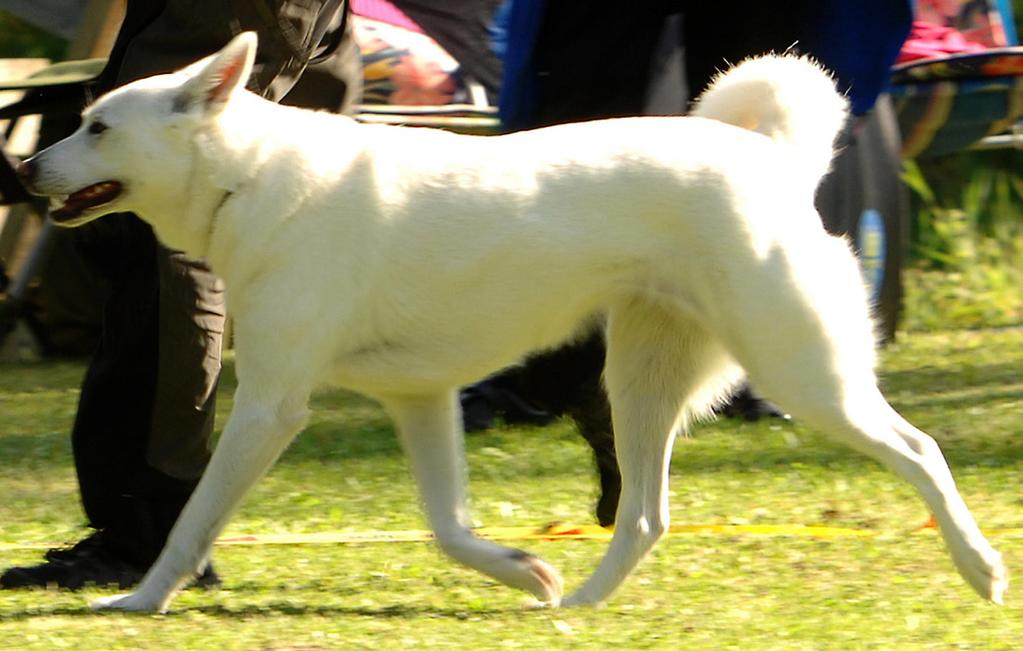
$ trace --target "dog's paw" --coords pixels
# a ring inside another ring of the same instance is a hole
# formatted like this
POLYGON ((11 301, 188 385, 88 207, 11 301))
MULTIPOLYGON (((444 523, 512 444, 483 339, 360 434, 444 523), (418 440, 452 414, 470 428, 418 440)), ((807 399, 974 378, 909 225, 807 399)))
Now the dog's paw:
POLYGON ((991 547, 986 540, 972 545, 964 545, 960 550, 953 550, 953 558, 960 573, 973 588, 985 599, 999 605, 1003 604, 1004 594, 1008 587, 1008 572, 1003 562, 1001 554, 991 547))
POLYGON ((991 577, 990 585, 986 598, 997 605, 1004 605, 1004 594, 1008 588, 1009 582, 1008 571, 1000 561, 991 577))
POLYGON ((92 609, 97 611, 108 610, 117 610, 131 612, 150 612, 154 613, 163 611, 162 604, 157 600, 149 599, 137 592, 128 594, 109 597, 105 597, 94 600, 90 605, 92 609))
POLYGON ((563 581, 558 571, 544 561, 530 554, 522 553, 519 560, 525 567, 526 584, 521 587, 532 594, 540 602, 551 607, 556 607, 560 605, 563 592, 563 581))
POLYGON ((1004 564, 1000 553, 990 548, 990 553, 979 557, 973 568, 972 576, 967 577, 968 581, 981 596, 994 603, 1000 605, 1004 604, 1004 594, 1008 587, 1009 580, 1007 569, 1004 564))

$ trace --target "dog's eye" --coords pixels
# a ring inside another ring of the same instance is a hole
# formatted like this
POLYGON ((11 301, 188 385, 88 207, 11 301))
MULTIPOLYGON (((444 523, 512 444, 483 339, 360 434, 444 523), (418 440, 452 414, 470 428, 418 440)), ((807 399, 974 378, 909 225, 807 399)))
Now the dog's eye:
POLYGON ((95 135, 99 135, 108 129, 108 126, 102 122, 98 121, 94 121, 90 123, 88 129, 88 133, 95 135))

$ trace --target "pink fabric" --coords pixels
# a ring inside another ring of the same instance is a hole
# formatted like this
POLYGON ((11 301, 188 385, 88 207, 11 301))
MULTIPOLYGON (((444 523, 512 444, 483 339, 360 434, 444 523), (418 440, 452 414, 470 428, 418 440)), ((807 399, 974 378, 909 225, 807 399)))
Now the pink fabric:
POLYGON ((989 49, 986 45, 968 40, 962 33, 952 28, 919 21, 915 21, 912 26, 911 32, 900 53, 897 63, 901 63, 928 58, 939 57, 945 55, 979 52, 989 49))
POLYGON ((403 12, 387 0, 351 0, 352 12, 357 15, 404 28, 411 31, 422 33, 422 29, 403 12))

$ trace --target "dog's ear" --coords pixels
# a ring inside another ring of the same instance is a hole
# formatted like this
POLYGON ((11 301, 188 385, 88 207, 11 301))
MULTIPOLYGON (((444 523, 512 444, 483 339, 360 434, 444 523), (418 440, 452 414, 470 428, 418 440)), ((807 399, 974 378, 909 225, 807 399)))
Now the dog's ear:
POLYGON ((206 114, 214 114, 223 109, 231 95, 245 85, 252 71, 257 45, 257 38, 254 31, 239 33, 219 52, 188 67, 181 72, 190 78, 184 83, 174 101, 174 112, 184 112, 198 110, 206 114))

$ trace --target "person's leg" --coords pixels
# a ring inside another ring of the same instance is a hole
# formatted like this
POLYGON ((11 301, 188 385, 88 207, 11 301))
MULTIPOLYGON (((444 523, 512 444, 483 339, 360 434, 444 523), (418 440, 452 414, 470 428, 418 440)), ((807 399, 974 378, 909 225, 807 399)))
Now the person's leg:
POLYGON ((150 319, 155 319, 156 338, 148 343, 156 349, 145 352, 154 362, 155 379, 148 396, 150 417, 140 435, 141 448, 133 448, 131 487, 111 524, 111 543, 118 546, 119 555, 146 569, 162 549, 170 530, 193 490, 209 460, 215 413, 215 392, 221 366, 222 342, 226 313, 222 283, 205 264, 158 245, 155 251, 155 280, 158 288, 150 319))
MULTIPOLYGON (((70 549, 48 551, 44 564, 8 570, 0 578, 3 588, 53 584, 74 589, 88 583, 128 586, 136 582, 159 553, 172 526, 208 460, 214 408, 213 393, 219 368, 224 309, 222 289, 206 268, 160 247, 148 226, 131 214, 111 216, 75 233, 84 256, 109 283, 110 293, 104 305, 103 337, 85 375, 72 435, 72 447, 84 512, 94 534, 70 549)), ((208 571, 203 583, 214 583, 217 577, 208 571)))
POLYGON ((650 71, 651 58, 663 27, 665 11, 660 1, 651 10, 629 11, 614 3, 548 2, 533 53, 538 95, 534 127, 599 118, 637 115, 642 113, 650 71))
MULTIPOLYGON (((133 216, 107 216, 79 231, 97 266, 110 277, 113 288, 105 307, 102 341, 86 375, 71 439, 87 522, 98 532, 68 550, 51 550, 44 565, 7 570, 0 578, 0 587, 53 584, 78 588, 83 582, 133 584, 157 556, 208 460, 225 313, 222 286, 205 266, 159 247, 150 228, 133 216)), ((211 52, 241 27, 260 31, 261 53, 258 91, 264 91, 274 76, 301 72, 276 20, 266 21, 262 12, 238 5, 236 20, 226 21, 227 10, 217 3, 160 2, 131 4, 107 68, 96 83, 99 92, 136 78, 176 68, 211 52)), ((318 98, 328 110, 348 109, 361 84, 361 68, 350 25, 334 58, 334 74, 344 76, 343 90, 318 98)), ((317 21, 317 4, 282 3, 281 11, 310 31, 317 21)), ((208 569, 199 583, 216 582, 216 576, 208 569)))
POLYGON ((159 246, 155 257, 158 281, 156 375, 150 422, 146 428, 145 449, 133 462, 138 471, 133 480, 134 517, 127 508, 126 529, 140 532, 143 537, 132 536, 126 531, 123 540, 134 543, 134 551, 124 550, 140 565, 148 568, 159 554, 173 525, 195 487, 209 460, 215 413, 216 388, 221 367, 222 341, 226 317, 223 284, 204 263, 159 246))
MULTIPOLYGON (((71 439, 73 455, 86 522, 97 532, 70 549, 50 551, 41 565, 9 569, 0 579, 3 587, 55 584, 74 588, 73 565, 79 564, 82 558, 100 553, 112 557, 106 582, 127 583, 130 567, 113 565, 114 554, 105 554, 108 541, 118 532, 126 531, 137 534, 125 521, 136 516, 133 481, 139 460, 144 458, 156 379, 157 304, 156 241, 150 228, 131 214, 113 215, 71 233, 88 267, 106 280, 109 291, 103 306, 102 337, 85 373, 71 439)), ((123 539, 117 546, 127 548, 133 544, 123 539)))
POLYGON ((157 376, 158 307, 159 287, 156 269, 157 242, 149 226, 131 214, 120 214, 94 223, 81 232, 80 243, 91 265, 108 279, 110 291, 104 306, 102 338, 84 377, 78 409, 72 431, 72 447, 83 506, 89 525, 98 530, 108 529, 121 520, 124 500, 133 493, 133 478, 139 460, 144 459, 157 376))
POLYGON ((197 481, 210 458, 210 439, 213 429, 215 410, 215 390, 220 371, 226 311, 223 283, 204 262, 192 259, 181 253, 161 248, 157 255, 157 272, 160 288, 158 304, 158 373, 146 457, 147 465, 160 473, 191 485, 197 481))

